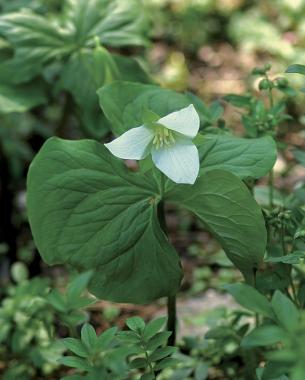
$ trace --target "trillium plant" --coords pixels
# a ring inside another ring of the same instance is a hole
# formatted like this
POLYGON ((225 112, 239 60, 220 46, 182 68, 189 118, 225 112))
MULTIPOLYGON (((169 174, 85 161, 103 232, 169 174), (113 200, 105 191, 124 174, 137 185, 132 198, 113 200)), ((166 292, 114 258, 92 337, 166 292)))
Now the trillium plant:
POLYGON ((192 104, 187 107, 169 114, 155 121, 149 122, 143 125, 129 130, 113 141, 105 145, 113 155, 122 159, 128 159, 141 160, 151 154, 155 166, 169 178, 176 183, 193 184, 198 176, 199 170, 199 154, 197 149, 192 140, 193 140, 199 131, 200 121, 199 117, 193 105, 192 104))
MULTIPOLYGON (((269 137, 250 139, 237 138, 228 133, 215 133, 205 126, 207 118, 213 119, 199 98, 189 94, 180 94, 154 85, 119 81, 102 87, 98 92, 100 105, 111 126, 112 134, 118 137, 105 144, 92 140, 70 141, 54 137, 47 140, 31 164, 28 176, 27 206, 32 232, 40 254, 49 265, 66 264, 81 272, 90 270, 93 274, 89 284, 90 291, 99 298, 116 302, 147 303, 162 297, 168 297, 168 329, 175 332, 175 299, 181 285, 183 271, 178 254, 168 238, 166 230, 166 206, 186 209, 196 217, 206 229, 218 240, 228 257, 241 272, 248 283, 253 285, 255 272, 263 260, 267 238, 264 220, 260 209, 243 180, 256 179, 266 174, 275 163, 276 149, 273 139, 269 137), (130 170, 122 159, 140 160, 139 171, 130 170)), ((173 344, 175 334, 171 336, 173 344)))

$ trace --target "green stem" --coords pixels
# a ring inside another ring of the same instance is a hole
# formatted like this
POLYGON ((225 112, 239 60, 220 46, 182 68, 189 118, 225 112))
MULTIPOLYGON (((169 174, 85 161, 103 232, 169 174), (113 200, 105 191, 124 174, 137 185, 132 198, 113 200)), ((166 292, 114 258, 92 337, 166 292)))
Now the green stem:
POLYGON ((145 349, 145 354, 146 360, 150 371, 150 375, 151 374, 153 375, 153 379, 156 379, 156 376, 154 370, 150 361, 149 358, 146 348, 145 349))
POLYGON ((271 210, 273 208, 274 200, 274 172, 272 168, 271 171, 269 173, 269 178, 268 182, 269 188, 269 206, 271 210))
MULTIPOLYGON (((256 282, 256 278, 257 268, 253 268, 253 287, 256 288, 257 286, 256 282)), ((255 326, 258 327, 259 327, 260 322, 259 318, 259 314, 257 313, 255 313, 255 326)))
MULTIPOLYGON (((175 345, 176 339, 176 318, 177 320, 176 313, 176 295, 172 296, 169 296, 167 302, 167 312, 168 316, 167 329, 172 332, 172 333, 168 340, 168 344, 171 345, 175 345)), ((158 216, 160 224, 161 227, 165 234, 167 234, 167 229, 165 216, 164 205, 163 201, 159 201, 161 202, 158 205, 158 216)))
MULTIPOLYGON (((168 340, 168 345, 174 346, 176 341, 176 326, 177 322, 176 301, 176 295, 172 295, 168 297, 167 304, 167 315, 168 313, 167 329, 172 332, 172 333, 168 340)), ((167 236, 167 228, 165 214, 164 206, 164 202, 161 200, 158 205, 158 209, 157 210, 159 222, 162 229, 167 236)), ((161 195, 162 196, 164 192, 164 188, 165 182, 164 176, 162 173, 161 180, 161 187, 160 191, 161 195)))
POLYGON ((168 331, 171 331, 172 333, 168 340, 168 345, 173 346, 175 345, 176 341, 176 327, 177 319, 176 312, 177 314, 176 307, 176 296, 174 295, 175 296, 170 296, 168 297, 167 308, 168 317, 167 326, 168 331))

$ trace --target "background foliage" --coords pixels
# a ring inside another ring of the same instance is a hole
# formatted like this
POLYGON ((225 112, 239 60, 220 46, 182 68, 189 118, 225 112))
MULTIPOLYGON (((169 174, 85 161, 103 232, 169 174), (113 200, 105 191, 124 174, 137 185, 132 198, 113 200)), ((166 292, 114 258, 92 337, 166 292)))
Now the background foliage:
POLYGON ((304 23, 305 1, 203 0, 138 0, 129 1, 86 0, 0 0, 0 290, 0 375, 4 380, 53 379, 79 380, 112 379, 214 379, 303 380, 305 374, 303 345, 305 292, 304 259, 305 145, 302 76, 283 72, 304 74, 304 66, 290 66, 304 63, 304 23), (194 103, 200 118, 199 148, 201 176, 191 191, 167 181, 163 193, 158 187, 158 174, 152 179, 149 163, 140 167, 142 178, 136 175, 137 168, 131 161, 129 170, 119 161, 109 158, 101 144, 142 122, 148 109, 162 116, 194 103), (82 218, 69 224, 68 211, 59 225, 54 207, 62 218, 62 199, 77 213, 100 208, 100 196, 108 207, 93 216, 98 219, 115 220, 116 227, 126 226, 126 238, 118 242, 116 234, 97 224, 82 218), (173 333, 166 331, 164 299, 155 300, 179 289, 182 272, 184 276, 179 295, 179 332, 176 348, 169 343, 173 333), (124 272, 115 272, 116 254, 113 244, 125 244, 134 256, 134 275, 130 276, 130 262, 126 259, 124 272), (148 202, 155 194, 166 202, 167 231, 171 244, 158 224, 157 205, 148 202), (211 291, 216 305, 231 294, 225 306, 201 310, 211 291), (101 243, 112 262, 111 266, 99 253, 101 243), (109 303, 106 299, 119 302, 150 303, 144 306, 109 303), (80 190, 90 197, 79 209, 80 190), (78 255, 67 259, 66 252, 78 248, 78 255), (147 246, 154 247, 156 255, 144 254, 147 246), (122 202, 131 206, 132 212, 123 213, 122 202), (28 170, 28 211, 25 203, 28 170), (73 178, 66 173, 72 168, 76 174, 73 178), (136 236, 131 248, 128 236, 136 236), (35 244, 27 217, 31 220, 35 244), (41 260, 38 249, 48 265, 41 260), (116 185, 115 193, 108 191, 116 185))

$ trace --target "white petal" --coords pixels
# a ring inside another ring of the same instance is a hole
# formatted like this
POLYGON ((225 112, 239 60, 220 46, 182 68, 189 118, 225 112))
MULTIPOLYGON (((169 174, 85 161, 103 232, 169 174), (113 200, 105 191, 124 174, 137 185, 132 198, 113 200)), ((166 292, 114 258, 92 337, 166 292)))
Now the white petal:
POLYGON ((152 159, 157 168, 173 181, 177 183, 192 184, 195 182, 199 172, 199 155, 196 146, 188 139, 179 139, 174 145, 158 149, 158 150, 153 147, 152 152, 152 159))
POLYGON ((141 126, 136 128, 132 128, 111 142, 103 145, 114 155, 122 159, 130 159, 139 160, 145 158, 148 154, 150 150, 150 145, 154 137, 154 133, 149 127, 141 126))
POLYGON ((196 110, 193 105, 194 104, 189 105, 189 106, 178 111, 176 111, 158 120, 158 124, 159 123, 170 129, 180 133, 190 138, 194 138, 197 134, 199 129, 200 124, 200 120, 196 110))

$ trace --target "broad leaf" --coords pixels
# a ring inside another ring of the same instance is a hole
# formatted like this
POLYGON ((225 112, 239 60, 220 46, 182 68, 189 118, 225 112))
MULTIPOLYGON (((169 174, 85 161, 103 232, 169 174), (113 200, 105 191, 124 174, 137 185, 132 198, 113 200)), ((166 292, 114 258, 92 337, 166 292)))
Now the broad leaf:
POLYGON ((259 313, 269 318, 274 319, 274 316, 271 305, 267 298, 257 290, 251 286, 241 283, 226 285, 224 287, 234 298, 240 305, 254 312, 259 313))
POLYGON ((168 89, 163 89, 158 86, 127 82, 120 81, 104 87, 98 91, 101 107, 112 126, 112 130, 115 135, 119 135, 131 128, 137 127, 143 124, 147 110, 151 111, 162 117, 172 112, 185 107, 191 104, 190 100, 187 96, 168 89))
POLYGON ((28 85, 24 85, 16 87, 11 85, 2 83, 0 86, 0 113, 5 114, 15 112, 24 112, 28 110, 46 102, 46 97, 42 87, 34 84, 28 85))
POLYGON ((247 348, 255 347, 272 345, 277 343, 287 338, 287 335, 283 329, 275 325, 271 325, 267 326, 261 326, 253 330, 247 335, 243 339, 240 346, 247 348))
POLYGON ((214 170, 206 173, 199 177, 191 189, 186 185, 177 186, 165 195, 168 200, 188 209, 198 217, 220 242, 230 260, 241 270, 247 280, 252 278, 253 268, 258 268, 263 258, 266 245, 266 231, 264 221, 261 210, 253 199, 250 193, 242 181, 232 174, 221 170, 214 170))
MULTIPOLYGON (((94 269, 94 275, 89 287, 97 297, 119 302, 146 303, 159 297, 177 293, 180 284, 181 272, 178 256, 160 227, 157 215, 157 205, 161 198, 158 183, 150 170, 146 174, 129 172, 122 162, 116 159, 100 144, 90 140, 68 141, 52 138, 47 141, 31 165, 28 178, 28 213, 35 241, 44 260, 49 264, 68 263, 81 270, 94 269)), ((257 268, 263 257, 266 241, 266 233, 261 212, 245 185, 233 174, 216 169, 201 176, 193 186, 186 185, 180 186, 167 182, 165 199, 183 206, 195 213, 220 242, 229 257, 249 280, 252 275, 253 268, 257 268)))
POLYGON ((157 199, 158 190, 152 178, 129 173, 123 163, 116 159, 100 144, 90 140, 68 141, 52 138, 47 141, 31 165, 28 178, 28 206, 30 222, 35 240, 41 255, 48 264, 69 263, 82 270, 95 269, 90 288, 95 295, 101 298, 115 301, 144 303, 160 297, 176 293, 180 285, 181 271, 177 254, 160 228, 157 216, 157 199))
POLYGON ((293 302, 286 296, 278 290, 276 290, 272 298, 272 307, 277 318, 281 325, 288 331, 295 331, 298 326, 299 319, 300 317, 299 312, 297 308, 293 302))
POLYGON ((222 169, 230 172, 243 179, 248 177, 259 178, 268 173, 272 168, 275 162, 277 155, 276 145, 274 141, 271 137, 266 137, 255 139, 247 139, 224 135, 209 135, 204 138, 203 142, 199 147, 200 160, 201 171, 206 171, 214 169, 222 169))

